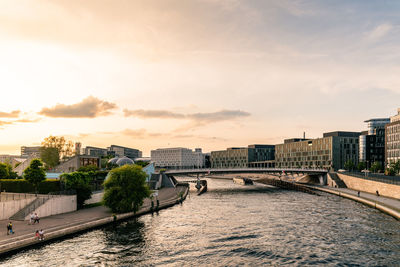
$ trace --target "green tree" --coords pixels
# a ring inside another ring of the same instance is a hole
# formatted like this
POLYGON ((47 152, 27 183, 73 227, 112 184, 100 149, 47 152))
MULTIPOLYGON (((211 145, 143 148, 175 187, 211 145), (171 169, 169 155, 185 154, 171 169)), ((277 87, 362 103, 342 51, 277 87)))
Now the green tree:
POLYGON ((0 163, 0 178, 3 179, 7 179, 9 176, 9 167, 8 169, 7 164, 3 163, 0 163))
POLYGON ((150 163, 143 161, 139 161, 135 162, 135 164, 141 166, 141 167, 145 167, 150 163))
POLYGON ((36 192, 38 191, 38 184, 46 179, 46 174, 43 168, 43 164, 41 160, 39 159, 33 159, 30 164, 29 167, 24 170, 24 179, 30 183, 34 185, 36 192))
MULTIPOLYGON (((75 152, 73 148, 74 146, 72 141, 67 140, 62 136, 50 136, 46 138, 45 138, 41 144, 43 149, 50 148, 52 148, 57 149, 58 155, 58 160, 63 159, 71 157, 75 154, 75 152)), ((50 153, 55 153, 55 149, 50 153)))
POLYGON ((82 166, 76 171, 81 172, 94 172, 100 169, 95 165, 91 164, 92 165, 82 166))
POLYGON ((352 171, 354 169, 355 165, 352 160, 348 160, 344 165, 344 168, 347 170, 352 171))
POLYGON ((65 184, 65 188, 68 190, 75 190, 77 195, 77 202, 78 208, 79 208, 83 207, 85 200, 90 199, 90 198, 92 194, 92 190, 90 184, 91 179, 88 173, 82 172, 74 172, 70 173, 66 173, 61 176, 61 181, 65 184))
POLYGON ((40 151, 40 155, 42 160, 46 165, 46 167, 50 169, 58 165, 60 161, 60 156, 58 148, 54 147, 41 147, 40 151))
POLYGON ((390 168, 392 168, 394 170, 395 174, 399 173, 400 171, 400 161, 396 161, 396 162, 390 164, 390 168))
POLYGON ((150 191, 146 183, 146 174, 139 165, 126 165, 113 169, 110 173, 109 178, 105 181, 104 186, 105 189, 104 200, 105 205, 109 207, 114 213, 121 213, 133 211, 138 211, 143 202, 144 198, 149 197, 150 191))
POLYGON ((360 171, 364 170, 366 167, 366 163, 364 162, 359 162, 357 166, 357 169, 360 171))
POLYGON ((382 170, 383 168, 381 163, 377 161, 375 161, 371 166, 370 171, 374 173, 376 173, 382 170))

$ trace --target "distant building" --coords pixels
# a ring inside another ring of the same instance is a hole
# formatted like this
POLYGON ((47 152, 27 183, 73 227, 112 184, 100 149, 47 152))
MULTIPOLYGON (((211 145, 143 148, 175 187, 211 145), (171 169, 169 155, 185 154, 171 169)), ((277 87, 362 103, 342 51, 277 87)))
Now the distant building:
POLYGON ((186 148, 159 148, 161 149, 151 150, 151 159, 155 167, 170 168, 200 168, 204 167, 205 159, 205 155, 200 148, 196 148, 194 151, 190 149, 186 148))
POLYGON ((108 155, 110 155, 118 157, 127 157, 133 160, 136 158, 138 158, 142 157, 142 153, 141 151, 137 149, 131 148, 115 145, 111 145, 111 146, 107 148, 108 155))
POLYGON ((324 168, 330 170, 334 170, 343 169, 346 162, 350 160, 355 164, 358 164, 359 154, 359 138, 360 132, 347 132, 338 131, 334 132, 324 133, 322 138, 312 139, 301 141, 285 142, 287 143, 275 145, 275 163, 277 168, 324 168))
POLYGON ((28 157, 33 156, 39 158, 40 158, 40 152, 41 146, 32 146, 30 147, 26 146, 22 146, 21 149, 21 156, 24 157, 28 157))
POLYGON ((398 110, 398 114, 390 118, 390 123, 389 123, 385 125, 385 153, 386 163, 387 167, 390 163, 393 163, 400 160, 400 107, 398 110))
POLYGON ((52 169, 51 172, 62 173, 67 173, 76 171, 81 167, 83 166, 94 165, 100 168, 100 158, 98 157, 83 155, 77 155, 73 157, 66 161, 61 163, 57 166, 52 169))
POLYGON ((364 121, 368 124, 368 131, 361 133, 359 141, 359 162, 365 162, 367 170, 375 162, 379 162, 383 167, 385 163, 385 125, 390 122, 390 118, 380 118, 378 119, 372 119, 364 121))
POLYGON ((258 162, 273 161, 275 156, 275 145, 260 145, 250 145, 247 147, 237 147, 227 148, 226 150, 218 151, 212 151, 210 159, 212 168, 247 168, 253 162, 258 162))
POLYGON ((91 156, 100 157, 107 156, 107 151, 109 151, 105 148, 101 148, 90 146, 86 146, 84 150, 84 154, 87 155, 91 156))

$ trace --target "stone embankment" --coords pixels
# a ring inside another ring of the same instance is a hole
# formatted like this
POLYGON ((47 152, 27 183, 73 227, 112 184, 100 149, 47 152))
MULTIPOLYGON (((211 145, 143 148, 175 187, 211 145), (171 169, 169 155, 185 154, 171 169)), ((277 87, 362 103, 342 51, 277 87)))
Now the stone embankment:
MULTIPOLYGON (((16 233, 13 235, 6 235, 6 231, 0 235, 0 255, 12 252, 16 250, 40 244, 65 237, 74 234, 92 229, 118 221, 140 216, 152 212, 151 199, 146 199, 141 209, 135 213, 131 212, 127 213, 114 215, 106 207, 102 206, 92 208, 84 209, 74 212, 52 216, 40 220, 40 224, 32 225, 28 225, 27 221, 21 222, 13 221, 13 228, 16 233), (45 231, 45 241, 38 241, 34 236, 35 230, 42 229, 45 231)), ((189 191, 189 187, 184 185, 180 185, 175 188, 167 188, 159 190, 158 198, 159 202, 158 210, 167 208, 182 202, 186 197, 189 191)), ((9 220, 1 220, 0 225, 4 225, 4 230, 9 220)))
POLYGON ((332 189, 325 186, 324 187, 320 186, 308 186, 309 188, 320 191, 328 193, 337 195, 341 197, 347 198, 364 204, 377 209, 399 220, 400 220, 400 200, 381 196, 376 196, 370 193, 364 192, 360 192, 360 195, 358 195, 358 191, 346 188, 338 188, 332 189))

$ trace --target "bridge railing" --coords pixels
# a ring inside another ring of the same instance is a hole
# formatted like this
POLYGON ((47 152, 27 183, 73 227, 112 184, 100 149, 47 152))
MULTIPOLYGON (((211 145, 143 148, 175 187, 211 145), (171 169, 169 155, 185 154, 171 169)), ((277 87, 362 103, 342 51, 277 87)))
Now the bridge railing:
POLYGON ((329 172, 326 169, 316 168, 301 169, 293 168, 294 169, 286 168, 195 168, 191 169, 170 169, 164 172, 167 174, 170 174, 175 173, 173 174, 184 173, 210 173, 214 172, 218 173, 227 172, 282 172, 287 173, 285 172, 292 173, 290 172, 305 173, 325 173, 329 172))

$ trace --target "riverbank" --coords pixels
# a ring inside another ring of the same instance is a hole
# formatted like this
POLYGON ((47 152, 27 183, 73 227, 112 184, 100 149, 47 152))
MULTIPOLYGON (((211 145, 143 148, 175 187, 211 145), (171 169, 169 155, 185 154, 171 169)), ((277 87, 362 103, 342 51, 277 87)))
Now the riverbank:
MULTIPOLYGON (((12 221, 15 234, 11 235, 6 235, 6 226, 9 220, 4 220, 0 221, 0 225, 4 225, 4 231, 0 235, 0 255, 6 254, 16 250, 56 240, 67 236, 99 227, 111 223, 151 213, 151 203, 150 199, 146 199, 141 209, 137 213, 129 212, 131 213, 118 214, 114 216, 108 208, 101 206, 86 209, 82 209, 74 212, 47 217, 40 220, 40 224, 32 225, 28 225, 28 221, 12 221), (35 231, 42 229, 45 231, 45 241, 38 241, 34 236, 35 231)), ((187 186, 182 185, 175 188, 166 188, 159 190, 158 198, 160 203, 159 210, 167 208, 181 202, 180 194, 183 193, 182 200, 185 199, 189 191, 187 186)))
POLYGON ((326 186, 313 186, 307 185, 309 188, 320 191, 328 193, 333 194, 359 202, 366 205, 377 209, 399 220, 400 220, 400 200, 395 199, 387 197, 379 196, 369 193, 360 191, 360 196, 358 196, 358 191, 347 188, 333 188, 326 186))

